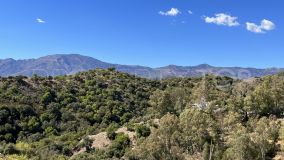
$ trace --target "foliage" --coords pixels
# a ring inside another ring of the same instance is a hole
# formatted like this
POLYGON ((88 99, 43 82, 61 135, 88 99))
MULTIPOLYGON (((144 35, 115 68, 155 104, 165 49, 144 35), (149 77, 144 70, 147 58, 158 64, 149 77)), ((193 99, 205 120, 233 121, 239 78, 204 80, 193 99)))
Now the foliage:
POLYGON ((203 77, 187 78, 175 78, 160 80, 149 80, 118 72, 113 68, 106 70, 98 69, 67 76, 49 77, 40 77, 36 75, 30 78, 22 76, 0 78, 0 153, 8 159, 71 159, 117 159, 121 158, 138 159, 209 159, 214 160, 272 159, 278 151, 276 144, 279 139, 283 139, 283 132, 278 121, 283 118, 284 108, 284 78, 282 74, 244 80, 239 80, 211 75, 207 75, 203 77), (92 148, 93 140, 89 136, 105 131, 112 144, 104 149, 92 148), (128 132, 135 133, 134 139, 138 142, 132 143, 134 138, 122 133, 116 133, 117 129, 124 126, 128 127, 128 132), (84 153, 76 154, 81 148, 86 148, 84 153))
POLYGON ((137 125, 135 130, 137 137, 140 137, 138 138, 143 137, 148 137, 149 136, 151 132, 150 128, 146 127, 148 126, 142 125, 137 125))
POLYGON ((128 136, 122 133, 118 133, 115 138, 111 146, 110 145, 109 153, 108 153, 110 157, 114 157, 121 158, 124 154, 127 148, 130 144, 130 140, 128 136))

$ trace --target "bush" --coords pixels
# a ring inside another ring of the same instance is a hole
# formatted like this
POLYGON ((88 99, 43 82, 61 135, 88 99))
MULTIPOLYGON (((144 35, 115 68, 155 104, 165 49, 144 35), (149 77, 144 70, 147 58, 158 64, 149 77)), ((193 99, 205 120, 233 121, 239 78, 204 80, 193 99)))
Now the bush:
POLYGON ((143 125, 140 125, 136 126, 136 127, 135 131, 138 138, 143 137, 148 137, 149 136, 151 132, 150 128, 146 127, 148 126, 143 125))
POLYGON ((4 149, 4 154, 18 154, 19 152, 17 148, 16 148, 14 144, 10 143, 6 145, 4 149))
POLYGON ((109 155, 109 156, 113 157, 114 156, 120 158, 124 155, 126 148, 129 147, 130 143, 130 140, 128 136, 123 133, 118 133, 115 138, 115 139, 112 144, 110 148, 109 155))
POLYGON ((116 136, 115 130, 116 131, 118 127, 119 126, 115 123, 113 123, 109 125, 106 131, 107 132, 107 136, 110 140, 114 140, 116 136))

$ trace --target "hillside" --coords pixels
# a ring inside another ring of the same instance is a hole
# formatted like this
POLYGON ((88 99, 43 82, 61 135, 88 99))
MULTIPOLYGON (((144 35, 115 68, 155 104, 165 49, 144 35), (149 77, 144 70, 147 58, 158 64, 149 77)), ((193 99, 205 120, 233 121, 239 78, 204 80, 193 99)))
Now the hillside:
POLYGON ((228 67, 216 67, 205 64, 203 64, 196 66, 179 66, 171 65, 163 67, 157 68, 153 68, 141 66, 112 64, 100 61, 91 57, 84 56, 75 54, 71 54, 67 55, 52 55, 43 57, 36 59, 20 60, 8 59, 0 60, 0 76, 11 76, 20 75, 31 76, 35 74, 42 76, 47 76, 68 75, 77 73, 81 71, 87 71, 92 69, 101 68, 101 69, 114 68, 119 71, 135 75, 146 78, 155 79, 160 79, 172 77, 192 77, 201 76, 205 74, 210 73, 222 76, 226 76, 243 79, 243 78, 260 77, 275 74, 283 70, 279 68, 258 69, 254 68, 228 67))
POLYGON ((95 70, 93 71, 85 72, 70 76, 52 77, 48 77, 44 78, 35 76, 31 78, 25 77, 18 77, 0 78, 0 143, 0 153, 5 154, 9 153, 3 148, 5 143, 16 143, 21 142, 21 149, 26 146, 31 149, 37 149, 30 156, 39 156, 40 159, 46 158, 47 151, 55 154, 55 155, 63 153, 71 157, 80 140, 84 135, 93 134, 103 130, 113 123, 120 125, 124 124, 135 117, 139 117, 145 114, 146 110, 149 106, 147 102, 152 92, 159 86, 158 82, 137 78, 127 74, 116 72, 112 70, 95 70))
POLYGON ((49 77, 33 76, 29 78, 21 76, 0 78, 0 159, 76 159, 128 159, 132 160, 141 159, 220 159, 227 160, 234 159, 241 160, 270 159, 276 156, 279 158, 284 151, 278 144, 282 142, 283 136, 281 124, 278 119, 283 118, 284 108, 284 79, 283 74, 245 80, 235 80, 231 78, 209 75, 193 78, 177 78, 162 80, 152 80, 136 77, 129 74, 118 72, 113 69, 104 70, 98 69, 67 76, 49 77))

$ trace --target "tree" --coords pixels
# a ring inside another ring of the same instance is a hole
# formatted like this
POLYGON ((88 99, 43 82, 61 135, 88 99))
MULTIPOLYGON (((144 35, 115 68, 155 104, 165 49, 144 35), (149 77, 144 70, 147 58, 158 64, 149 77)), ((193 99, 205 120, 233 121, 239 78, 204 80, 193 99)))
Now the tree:
POLYGON ((157 90, 151 95, 150 99, 150 103, 153 108, 161 115, 164 115, 168 113, 175 114, 180 114, 184 109, 188 101, 187 99, 188 95, 187 95, 185 90, 181 88, 169 88, 163 91, 161 90, 157 90))
POLYGON ((150 99, 150 103, 153 108, 161 115, 165 115, 167 113, 172 113, 174 110, 174 105, 171 100, 170 94, 168 92, 160 91, 162 90, 157 90, 151 95, 150 99))
POLYGON ((48 91, 45 93, 44 94, 41 98, 41 103, 44 103, 42 104, 47 105, 53 101, 55 97, 54 98, 54 94, 53 94, 49 91, 48 91))
POLYGON ((167 114, 161 118, 159 128, 153 131, 153 132, 150 136, 146 138, 144 142, 135 148, 136 149, 130 152, 132 153, 128 153, 128 157, 131 159, 135 159, 156 160, 163 159, 165 160, 184 159, 183 152, 183 150, 180 145, 179 140, 180 135, 178 134, 181 132, 179 126, 178 127, 179 120, 175 115, 167 114))
POLYGON ((29 131, 31 131, 33 133, 37 132, 41 130, 41 124, 39 120, 37 119, 39 118, 33 117, 28 121, 28 127, 29 131))
POLYGON ((251 95, 247 100, 246 103, 250 108, 254 114, 260 114, 261 116, 265 116, 274 115, 281 116, 283 115, 284 105, 284 78, 278 75, 273 75, 275 76, 269 76, 264 78, 263 82, 259 84, 251 95))
POLYGON ((279 126, 275 120, 264 117, 260 119, 255 118, 250 120, 247 125, 247 127, 242 126, 241 124, 237 125, 230 131, 226 142, 228 147, 225 152, 223 159, 228 160, 234 159, 239 160, 263 160, 272 158, 271 152, 275 151, 274 145, 278 136, 277 134, 279 130, 279 126))
POLYGON ((245 133, 238 133, 231 139, 230 140, 228 145, 229 145, 228 149, 225 152, 223 158, 225 160, 256 160, 260 158, 257 155, 256 147, 250 139, 249 135, 245 133))
POLYGON ((215 100, 217 96, 217 92, 218 92, 216 80, 214 76, 212 75, 205 75, 202 79, 197 85, 194 89, 193 92, 193 96, 197 103, 201 103, 202 101, 209 102, 215 100))
POLYGON ((256 144, 258 152, 262 160, 267 159, 267 154, 272 153, 275 149, 275 144, 278 138, 278 134, 280 127, 280 125, 275 120, 266 118, 267 117, 261 117, 263 118, 253 120, 250 122, 250 126, 253 131, 250 135, 253 142, 256 144))
POLYGON ((202 152, 204 144, 207 142, 210 143, 212 139, 213 140, 217 141, 218 136, 217 135, 217 129, 218 129, 214 121, 211 116, 207 113, 200 109, 194 108, 190 108, 185 110, 184 111, 180 116, 180 127, 182 130, 182 141, 184 148, 186 148, 187 153, 192 154, 199 152, 202 152))
POLYGON ((241 114, 242 118, 242 119, 244 122, 248 121, 248 119, 251 113, 251 109, 247 104, 246 102, 254 90, 255 88, 255 81, 247 82, 248 81, 243 81, 238 83, 233 87, 232 92, 228 101, 228 105, 229 109, 230 110, 239 114, 241 114))

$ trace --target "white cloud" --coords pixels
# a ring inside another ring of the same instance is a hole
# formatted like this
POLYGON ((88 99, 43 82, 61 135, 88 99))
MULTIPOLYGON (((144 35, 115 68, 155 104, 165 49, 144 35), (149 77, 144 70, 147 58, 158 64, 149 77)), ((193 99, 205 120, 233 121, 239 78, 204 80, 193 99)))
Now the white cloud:
POLYGON ((192 14, 194 13, 190 10, 188 10, 189 15, 190 14, 192 14))
POLYGON ((268 20, 264 19, 265 20, 262 20, 261 24, 261 28, 268 31, 271 30, 273 30, 275 28, 275 24, 272 22, 268 20))
POLYGON ((238 21, 236 20, 239 18, 231 16, 227 14, 221 13, 217 13, 219 14, 215 14, 215 17, 206 17, 205 15, 204 19, 206 23, 213 23, 219 25, 229 26, 232 27, 232 26, 236 26, 240 25, 238 21))
POLYGON ((177 16, 177 15, 182 13, 176 8, 172 8, 168 11, 164 12, 165 11, 160 11, 159 14, 165 16, 177 16))
POLYGON ((272 22, 268 20, 264 19, 262 20, 260 25, 258 25, 254 23, 248 22, 246 24, 248 32, 249 31, 256 33, 265 33, 265 31, 270 31, 274 29, 275 29, 275 24, 272 22))
POLYGON ((255 33, 263 33, 262 29, 260 28, 261 27, 253 23, 248 22, 246 23, 247 29, 247 30, 255 33))
POLYGON ((45 21, 39 18, 38 18, 35 20, 39 23, 47 23, 45 21))

